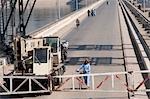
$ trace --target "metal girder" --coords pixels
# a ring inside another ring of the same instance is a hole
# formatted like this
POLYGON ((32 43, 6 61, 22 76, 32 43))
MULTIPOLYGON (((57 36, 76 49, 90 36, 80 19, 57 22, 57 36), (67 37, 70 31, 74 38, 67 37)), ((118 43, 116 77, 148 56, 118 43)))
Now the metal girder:
POLYGON ((24 19, 24 14, 26 10, 29 3, 29 0, 27 0, 27 1, 24 8, 23 4, 23 0, 19 0, 18 4, 19 2, 19 20, 20 20, 19 24, 19 28, 20 36, 24 37, 26 34, 26 28, 28 24, 30 18, 34 7, 36 2, 36 0, 34 0, 31 8, 28 16, 27 17, 26 23, 24 19))
POLYGON ((48 77, 43 76, 39 77, 35 76, 0 76, 1 77, 4 79, 8 79, 4 84, 0 84, 0 86, 2 89, 0 91, 0 95, 6 95, 19 94, 23 94, 38 93, 45 93, 45 92, 49 93, 52 91, 50 90, 49 89, 50 85, 48 84, 50 84, 48 78, 48 77), (45 80, 44 83, 41 83, 40 80, 45 80), (41 88, 39 89, 33 89, 36 87, 41 88), (19 84, 15 84, 18 80, 19 84), (44 84, 46 83, 47 85, 44 84), (26 89, 28 90, 25 90, 26 89))
MULTIPOLYGON (((18 0, 19 12, 19 24, 17 28, 18 29, 17 32, 18 36, 19 34, 19 38, 22 37, 24 38, 26 35, 26 28, 29 20, 34 7, 36 0, 34 0, 33 4, 28 16, 27 15, 27 20, 24 19, 24 15, 26 10, 29 3, 29 0, 26 1, 25 6, 24 8, 24 2, 23 1, 25 0, 18 0)), ((16 64, 17 62, 18 66, 15 67, 18 67, 20 63, 20 65, 23 64, 18 62, 21 61, 21 49, 20 51, 21 47, 20 42, 19 40, 17 43, 16 49, 15 47, 16 50, 15 51, 17 54, 16 62, 17 60, 16 64)))
POLYGON ((13 91, 15 92, 24 84, 26 83, 28 79, 24 79, 24 81, 13 91))
POLYGON ((26 4, 25 5, 23 13, 25 12, 29 3, 29 0, 27 0, 26 4))
MULTIPOLYGON (((0 42, 2 41, 2 21, 1 20, 2 20, 1 16, 2 18, 2 15, 0 15, 0 42)), ((0 9, 0 14, 3 14, 1 13, 2 7, 2 0, 0 2, 0 7, 1 11, 0 9)))
POLYGON ((1 38, 3 42, 4 36, 3 38, 4 30, 4 3, 5 5, 4 0, 1 0, 1 15, 2 25, 1 38))
MULTIPOLYGON (((1 33, 1 38, 2 38, 2 40, 5 40, 4 36, 8 28, 8 26, 12 17, 13 13, 15 9, 16 3, 17 3, 17 0, 11 0, 10 3, 11 4, 11 10, 7 20, 7 16, 6 19, 4 19, 6 17, 4 16, 4 7, 6 3, 6 6, 7 6, 7 0, 5 0, 6 2, 4 2, 4 0, 1 0, 1 6, 3 7, 1 8, 1 14, 2 16, 1 17, 2 17, 2 30, 3 30, 3 33, 1 33), (5 21, 7 21, 5 22, 5 21), (6 23, 6 24, 5 23, 6 23)), ((7 9, 6 9, 6 15, 7 15, 7 9)))
MULTIPOLYGON (((15 8, 17 0, 15 0, 12 6, 11 7, 11 12, 7 21, 6 25, 4 29, 4 34, 5 32, 6 31, 11 18, 15 8)), ((12 2, 12 0, 11 0, 11 4, 12 2)))
POLYGON ((19 12, 19 31, 17 31, 21 34, 19 35, 23 37, 25 36, 25 31, 24 18, 24 11, 23 4, 23 0, 18 0, 19 12))
POLYGON ((32 79, 35 83, 39 85, 43 90, 47 90, 49 88, 46 88, 39 82, 35 79, 32 79))
MULTIPOLYGON (((8 29, 8 26, 12 18, 15 17, 15 14, 12 13, 14 13, 17 1, 18 1, 19 14, 18 18, 19 16, 19 21, 17 32, 20 36, 24 37, 26 33, 26 28, 30 18, 32 12, 35 4, 36 2, 36 0, 34 0, 30 11, 28 16, 27 17, 26 23, 24 19, 24 14, 26 10, 29 3, 29 0, 27 0, 26 5, 25 3, 25 8, 24 5, 23 7, 24 3, 23 1, 25 0, 1 0, 1 16, 0 20, 1 24, 0 29, 1 29, 0 34, 1 37, 0 38, 1 41, 4 41, 5 39, 4 37, 8 29), (8 18, 4 16, 7 15, 7 1, 11 2, 10 3, 10 8, 11 6, 10 13, 10 15, 9 13, 8 18), (6 9, 6 13, 5 11, 6 9)), ((12 25, 12 30, 13 28, 13 23, 12 25)))
MULTIPOLYGON (((36 2, 36 0, 34 0, 33 4, 30 11, 29 15, 25 24, 25 28, 26 28, 29 21, 31 15, 36 2)), ((28 2, 27 1, 27 3, 28 3, 28 2)), ((26 9, 25 8, 25 10, 26 10, 26 9)))

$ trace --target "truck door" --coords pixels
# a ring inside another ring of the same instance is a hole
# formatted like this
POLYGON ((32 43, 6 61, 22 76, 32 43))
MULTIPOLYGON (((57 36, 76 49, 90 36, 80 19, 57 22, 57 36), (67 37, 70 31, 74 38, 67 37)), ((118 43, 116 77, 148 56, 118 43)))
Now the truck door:
POLYGON ((48 48, 34 48, 33 55, 33 73, 36 75, 45 75, 50 73, 51 67, 51 61, 50 63, 51 60, 49 56, 50 52, 50 49, 48 48))

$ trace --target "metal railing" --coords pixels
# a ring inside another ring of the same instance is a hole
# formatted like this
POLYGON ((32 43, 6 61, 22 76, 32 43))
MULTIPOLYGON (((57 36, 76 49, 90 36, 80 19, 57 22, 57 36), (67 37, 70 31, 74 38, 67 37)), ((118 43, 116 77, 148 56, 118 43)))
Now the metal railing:
POLYGON ((145 89, 145 86, 143 86, 146 82, 150 81, 150 75, 149 77, 148 75, 150 72, 150 70, 147 70, 143 71, 139 71, 121 72, 116 72, 104 73, 86 74, 68 75, 58 76, 54 76, 54 78, 58 78, 63 80, 63 81, 59 86, 55 87, 56 92, 57 91, 61 90, 62 91, 93 91, 110 92, 131 92, 140 91, 149 92, 150 90, 150 89, 145 89), (137 79, 134 78, 138 75, 136 74, 143 74, 147 75, 147 78, 145 80, 143 79, 144 78, 140 79, 140 83, 139 80, 136 84, 137 79), (88 85, 88 89, 87 86, 84 82, 83 76, 89 76, 90 78, 91 83, 89 87, 88 85), (129 84, 128 86, 127 83, 125 79, 125 76, 126 74, 130 82, 128 82, 129 84), (117 88, 119 84, 123 85, 119 88, 117 88), (104 86, 106 87, 107 86, 106 90, 103 86, 104 84, 108 84, 104 86))
POLYGON ((45 77, 26 76, 1 76, 1 78, 3 78, 4 82, 0 81, 0 95, 4 95, 21 94, 25 94, 44 93, 50 93, 52 90, 52 80, 60 79, 63 81, 58 86, 54 86, 54 90, 57 91, 61 90, 62 91, 91 91, 110 92, 129 92, 133 93, 138 91, 139 92, 150 92, 150 89, 146 89, 144 85, 145 83, 149 83, 150 79, 149 72, 150 74, 150 70, 146 70, 144 71, 139 71, 121 72, 117 72, 103 73, 85 74, 68 75, 58 76, 53 76, 53 78, 45 77), (87 86, 85 83, 83 77, 85 76, 89 76, 91 81, 90 86, 87 86), (147 79, 140 78, 142 74, 143 74, 148 77, 145 78, 147 79), (128 85, 125 79, 125 75, 127 76, 129 80, 128 85))

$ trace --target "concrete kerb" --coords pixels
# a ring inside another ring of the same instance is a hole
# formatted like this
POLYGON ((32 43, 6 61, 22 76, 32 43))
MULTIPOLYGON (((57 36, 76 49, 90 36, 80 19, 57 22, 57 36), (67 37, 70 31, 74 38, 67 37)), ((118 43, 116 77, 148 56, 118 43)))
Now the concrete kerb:
POLYGON ((58 34, 56 35, 61 36, 65 35, 65 33, 71 30, 72 30, 73 26, 74 28, 76 24, 75 20, 76 22, 76 19, 79 19, 81 23, 87 16, 87 10, 91 9, 95 9, 102 5, 106 0, 101 0, 95 3, 90 6, 89 6, 77 11, 69 16, 64 18, 64 19, 61 20, 49 26, 49 25, 46 27, 32 34, 29 35, 33 37, 33 38, 44 37, 54 35, 58 34))

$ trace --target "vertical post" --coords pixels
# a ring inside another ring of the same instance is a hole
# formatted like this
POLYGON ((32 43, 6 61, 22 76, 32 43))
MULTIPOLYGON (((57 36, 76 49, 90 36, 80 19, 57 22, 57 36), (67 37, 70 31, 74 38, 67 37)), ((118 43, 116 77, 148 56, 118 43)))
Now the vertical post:
POLYGON ((61 17, 61 16, 60 13, 61 15, 60 10, 60 0, 58 0, 58 19, 62 18, 61 17))
POLYGON ((31 78, 29 78, 29 92, 33 91, 32 90, 31 83, 31 78))
POLYGON ((2 43, 5 39, 5 34, 4 36, 5 32, 5 30, 4 32, 5 28, 4 30, 5 26, 4 13, 4 0, 1 0, 1 14, 2 24, 2 28, 1 35, 2 43))
POLYGON ((77 10, 79 9, 78 4, 78 0, 75 0, 76 11, 77 10))
MULTIPOLYGON (((132 89, 134 89, 134 77, 135 79, 134 75, 136 74, 132 73, 131 73, 132 85, 132 89)), ((135 95, 133 90, 132 95, 133 97, 135 95)))
POLYGON ((10 92, 12 92, 13 86, 12 81, 12 77, 10 77, 10 92))
POLYGON ((57 6, 56 11, 56 15, 57 19, 60 19, 61 18, 60 11, 60 0, 56 0, 56 8, 57 6))
POLYGON ((92 75, 92 88, 94 91, 95 86, 94 83, 95 85, 94 79, 94 75, 92 75))
MULTIPOLYGON (((16 33, 15 30, 15 8, 14 11, 12 15, 11 22, 11 27, 12 31, 10 32, 12 32, 11 37, 12 35, 11 39, 11 42, 13 42, 14 33, 16 33)), ((10 3, 10 8, 12 11, 13 7, 13 3, 12 2, 8 2, 10 3)))
MULTIPOLYGON (((2 27, 1 20, 1 15, 0 17, 0 44, 2 41, 2 30, 1 25, 2 27)), ((1 10, 0 12, 1 14, 1 10)), ((1 5, 0 4, 0 6, 1 6, 1 5)))
POLYGON ((4 63, 2 63, 3 65, 2 64, 3 73, 3 77, 5 74, 4 67, 4 63))
POLYGON ((144 13, 145 13, 146 1, 147 0, 143 0, 144 5, 143 3, 144 9, 144 13))
POLYGON ((114 88, 114 74, 111 75, 112 81, 112 88, 114 88))
MULTIPOLYGON (((5 6, 4 9, 4 19, 5 17, 4 21, 6 22, 7 25, 7 13, 8 15, 7 10, 7 1, 7 0, 3 2, 5 2, 4 5, 5 6)), ((4 41, 7 46, 8 43, 8 36, 5 36, 5 41, 4 41)), ((4 28, 5 33, 4 31, 5 35, 7 35, 7 30, 8 32, 7 28, 5 31, 5 29, 6 25, 4 28)))
POLYGON ((86 6, 88 6, 88 1, 86 0, 86 6))
POLYGON ((74 76, 72 78, 72 89, 75 90, 75 87, 74 76))

